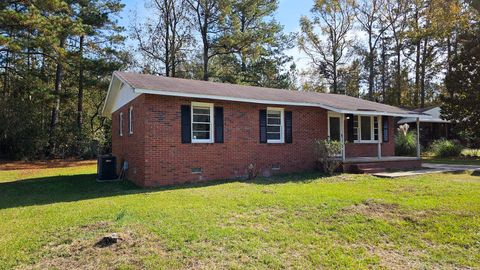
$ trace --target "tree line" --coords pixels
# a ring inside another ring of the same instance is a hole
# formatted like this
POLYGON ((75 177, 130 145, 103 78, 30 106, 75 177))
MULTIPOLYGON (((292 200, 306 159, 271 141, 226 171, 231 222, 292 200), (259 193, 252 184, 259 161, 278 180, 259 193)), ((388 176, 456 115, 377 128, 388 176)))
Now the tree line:
POLYGON ((148 16, 136 14, 130 18, 131 24, 123 28, 117 22, 124 6, 120 0, 58 0, 28 1, 10 0, 0 2, 0 158, 31 158, 77 156, 91 157, 100 152, 108 152, 110 145, 110 120, 101 116, 101 110, 113 70, 134 70, 149 74, 307 91, 318 91, 349 95, 410 108, 422 107, 437 103, 458 101, 456 89, 461 80, 452 79, 464 74, 459 74, 462 55, 470 53, 463 48, 475 46, 479 17, 474 1, 460 0, 315 0, 310 12, 299 20, 299 33, 284 33, 282 24, 275 19, 279 2, 264 0, 144 0, 148 16), (300 50, 309 60, 308 68, 297 68, 288 50, 300 50))

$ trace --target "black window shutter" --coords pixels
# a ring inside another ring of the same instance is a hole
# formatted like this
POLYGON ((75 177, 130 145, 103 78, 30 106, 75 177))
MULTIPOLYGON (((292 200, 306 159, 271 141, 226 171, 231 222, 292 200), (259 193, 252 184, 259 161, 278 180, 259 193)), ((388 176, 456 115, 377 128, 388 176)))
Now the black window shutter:
POLYGON ((260 110, 259 113, 259 117, 260 143, 267 143, 267 111, 265 110, 260 110))
POLYGON ((215 143, 223 143, 224 141, 224 118, 223 107, 215 107, 214 110, 214 129, 215 143))
POLYGON ((283 113, 285 113, 284 117, 285 117, 284 121, 285 129, 285 143, 292 143, 293 138, 292 137, 292 112, 290 111, 286 111, 283 113))
POLYGON ((348 138, 348 142, 354 142, 355 138, 354 137, 354 117, 356 117, 352 114, 348 114, 346 115, 347 119, 347 128, 348 138))
POLYGON ((181 139, 182 143, 191 143, 191 110, 189 105, 181 105, 181 139))
POLYGON ((389 142, 389 120, 388 116, 382 116, 382 132, 383 142, 389 142))

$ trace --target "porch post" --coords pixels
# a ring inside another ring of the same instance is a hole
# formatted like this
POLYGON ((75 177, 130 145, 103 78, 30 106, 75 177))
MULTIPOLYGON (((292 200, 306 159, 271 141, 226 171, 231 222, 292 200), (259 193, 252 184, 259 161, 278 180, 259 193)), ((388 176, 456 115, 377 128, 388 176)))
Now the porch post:
POLYGON ((344 162, 346 158, 345 151, 345 140, 344 136, 345 132, 345 114, 342 113, 341 116, 341 124, 340 129, 341 133, 340 135, 342 146, 342 161, 344 162))
POLYGON ((380 159, 382 158, 382 148, 381 143, 383 139, 382 133, 383 125, 382 121, 382 117, 378 116, 375 117, 377 117, 378 137, 378 143, 377 147, 378 155, 377 154, 379 160, 380 159))
POLYGON ((417 117, 416 120, 416 127, 417 143, 417 158, 420 158, 420 129, 419 125, 420 125, 419 117, 417 117))

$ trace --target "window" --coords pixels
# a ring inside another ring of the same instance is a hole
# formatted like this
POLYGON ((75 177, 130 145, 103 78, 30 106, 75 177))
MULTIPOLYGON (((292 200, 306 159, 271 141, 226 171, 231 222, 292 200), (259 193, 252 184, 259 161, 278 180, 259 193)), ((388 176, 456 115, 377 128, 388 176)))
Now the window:
POLYGON ((389 140, 389 124, 388 117, 385 116, 382 118, 382 122, 383 130, 382 129, 383 142, 388 142, 389 140))
POLYGON ((129 110, 129 116, 128 114, 129 122, 129 134, 133 134, 133 107, 130 107, 129 110))
POLYGON ((354 116, 354 134, 355 142, 360 143, 375 143, 379 141, 379 117, 375 116, 354 116))
POLYGON ((354 140, 358 140, 358 116, 352 116, 353 118, 353 122, 354 126, 353 131, 353 136, 354 140))
POLYGON ((120 112, 119 117, 119 135, 122 136, 123 136, 123 112, 120 112))
POLYGON ((196 167, 195 168, 191 168, 191 173, 194 174, 201 174, 202 172, 202 168, 196 167))
POLYGON ((283 115, 284 113, 282 108, 267 108, 267 143, 283 143, 284 138, 283 133, 284 128, 283 125, 284 121, 283 120, 283 115))
POLYGON ((192 143, 213 143, 213 104, 207 103, 192 103, 191 109, 192 117, 192 123, 191 121, 192 126, 191 131, 192 129, 192 143))
POLYGON ((361 141, 369 141, 372 139, 371 136, 371 117, 369 116, 362 116, 360 117, 361 121, 360 119, 361 126, 360 124, 361 134, 361 141))

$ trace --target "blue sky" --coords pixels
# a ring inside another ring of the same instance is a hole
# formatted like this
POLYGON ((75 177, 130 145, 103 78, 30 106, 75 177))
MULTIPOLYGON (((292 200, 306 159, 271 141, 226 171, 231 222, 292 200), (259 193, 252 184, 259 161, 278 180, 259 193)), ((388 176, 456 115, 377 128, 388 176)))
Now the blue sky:
MULTIPOLYGON (((313 0, 279 0, 279 7, 274 17, 278 22, 284 26, 284 32, 287 33, 299 31, 299 20, 302 15, 308 15, 310 10, 313 5, 313 0)), ((144 4, 144 0, 123 0, 125 7, 121 15, 120 22, 121 25, 127 28, 129 27, 132 20, 132 13, 136 12, 138 17, 141 18, 145 16, 149 16, 148 10, 145 9, 144 4)), ((287 52, 290 55, 294 57, 294 60, 299 68, 304 68, 307 64, 307 59, 300 52, 299 53, 297 47, 287 52)))

